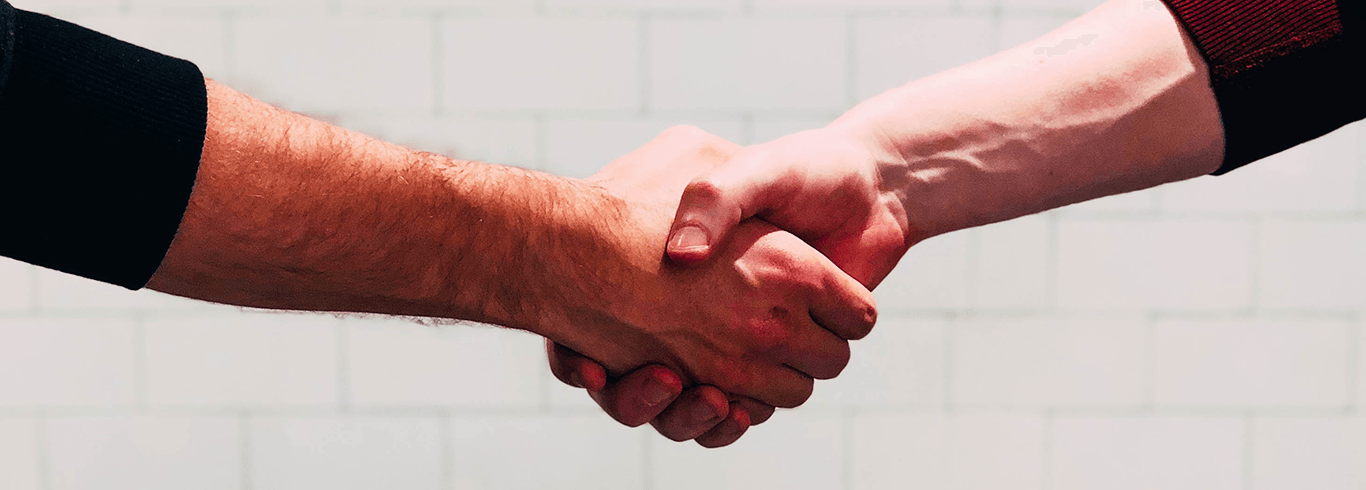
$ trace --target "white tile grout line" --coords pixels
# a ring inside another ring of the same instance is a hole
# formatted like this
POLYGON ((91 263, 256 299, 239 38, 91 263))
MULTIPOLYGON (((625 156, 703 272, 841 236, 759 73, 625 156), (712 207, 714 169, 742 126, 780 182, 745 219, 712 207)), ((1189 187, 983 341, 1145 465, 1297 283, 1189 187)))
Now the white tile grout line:
POLYGON ((652 15, 647 12, 641 12, 637 18, 637 37, 638 47, 637 58, 638 94, 639 116, 646 117, 651 114, 652 85, 653 81, 652 72, 652 47, 651 38, 653 23, 652 15))
POLYGON ((450 490, 455 488, 453 435, 452 420, 452 414, 446 413, 439 418, 440 422, 439 430, 440 440, 440 456, 441 476, 440 489, 445 490, 450 490))
POLYGON ((42 490, 49 490, 52 488, 51 479, 51 472, 49 456, 48 439, 48 427, 49 423, 46 414, 33 419, 35 426, 36 466, 39 488, 42 490))
POLYGON ((253 476, 251 469, 251 416, 249 412, 241 412, 237 415, 239 430, 239 457, 241 485, 243 490, 253 490, 254 487, 253 476))
POLYGON ((844 490, 852 490, 854 486, 854 463, 856 454, 854 454, 854 427, 858 414, 858 409, 853 407, 846 407, 841 410, 842 414, 841 427, 842 432, 841 437, 842 450, 841 455, 841 478, 844 490))
POLYGON ((1242 476, 1243 480, 1243 488, 1251 490, 1254 484, 1254 466, 1256 458, 1255 444, 1256 432, 1256 417, 1254 413, 1250 412, 1244 416, 1244 432, 1243 472, 1242 476))
POLYGON ((1054 483, 1053 464, 1056 415, 1052 410, 1048 410, 1044 416, 1044 422, 1041 458, 1042 469, 1041 474, 1042 484, 1041 486, 1042 490, 1051 490, 1054 483))
POLYGON ((445 18, 441 13, 435 13, 431 18, 432 53, 433 103, 432 114, 437 117, 444 115, 446 111, 445 106, 445 89, 444 85, 446 77, 445 69, 444 32, 443 25, 445 18))
POLYGON ((641 449, 641 490, 654 490, 655 455, 653 450, 652 437, 662 437, 647 431, 637 431, 641 449))
POLYGON ((1360 388, 1362 381, 1360 377, 1362 372, 1366 372, 1366 363, 1363 359, 1361 350, 1362 342, 1362 319, 1359 314, 1349 327, 1348 333, 1347 374, 1347 409, 1348 413, 1355 414, 1361 413, 1362 394, 1360 388))

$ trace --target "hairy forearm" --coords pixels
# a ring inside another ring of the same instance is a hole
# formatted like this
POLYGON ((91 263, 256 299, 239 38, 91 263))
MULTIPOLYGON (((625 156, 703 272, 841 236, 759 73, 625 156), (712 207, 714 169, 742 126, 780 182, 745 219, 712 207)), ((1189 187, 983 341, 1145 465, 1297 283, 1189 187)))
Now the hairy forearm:
POLYGON ((620 206, 601 191, 577 182, 519 169, 452 160, 403 148, 277 109, 210 81, 210 118, 204 153, 191 201, 172 247, 149 286, 164 292, 227 304, 278 309, 360 312, 464 319, 499 324, 559 337, 553 329, 565 323, 546 318, 566 315, 555 306, 584 300, 563 295, 591 295, 591 276, 578 271, 586 257, 604 253, 600 231, 610 229, 620 206))
POLYGON ((905 205, 908 221, 923 237, 1014 218, 1074 203, 1208 174, 1217 169, 1223 157, 1223 137, 1218 110, 1203 62, 1165 6, 1154 0, 1114 0, 1045 37, 978 62, 915 82, 865 102, 831 125, 832 130, 850 132, 880 151, 880 177, 884 191, 896 193, 905 205))

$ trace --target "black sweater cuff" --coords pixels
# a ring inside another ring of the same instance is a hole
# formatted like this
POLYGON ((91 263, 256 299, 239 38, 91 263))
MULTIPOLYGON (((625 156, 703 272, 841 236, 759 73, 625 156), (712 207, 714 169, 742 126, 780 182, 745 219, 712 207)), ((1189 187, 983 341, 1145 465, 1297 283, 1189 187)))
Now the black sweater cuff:
POLYGON ((10 50, 0 44, 0 80, 0 228, 0 254, 53 269, 135 289, 143 287, 158 268, 176 234, 194 184, 203 147, 207 117, 207 96, 204 77, 193 63, 165 56, 54 18, 11 8, 0 0, 0 7, 12 17, 13 35, 0 36, 0 42, 13 42, 10 50))
POLYGON ((1216 174, 1222 174, 1323 135, 1366 116, 1366 79, 1360 66, 1365 55, 1362 42, 1362 6, 1358 0, 1165 0, 1203 55, 1210 69, 1212 86, 1218 102, 1225 133, 1226 155, 1224 164, 1216 174))

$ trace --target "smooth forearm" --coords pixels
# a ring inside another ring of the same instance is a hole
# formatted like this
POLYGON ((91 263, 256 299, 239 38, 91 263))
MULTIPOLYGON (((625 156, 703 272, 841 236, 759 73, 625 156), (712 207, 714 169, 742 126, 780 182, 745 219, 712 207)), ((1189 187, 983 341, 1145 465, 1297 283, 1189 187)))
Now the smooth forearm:
POLYGON ((493 323, 550 334, 544 315, 557 315, 552 298, 577 290, 561 284, 583 278, 574 275, 575 266, 600 243, 595 233, 612 217, 610 200, 588 185, 519 169, 452 160, 399 147, 275 108, 210 82, 210 120, 199 176, 179 233, 150 287, 165 292, 228 304, 279 309, 360 312, 454 318, 493 323))
POLYGON ((1074 203, 1208 174, 1218 168, 1223 156, 1223 137, 1216 103, 1205 66, 1173 17, 1158 1, 1114 0, 1047 36, 990 58, 909 84, 861 104, 830 127, 856 136, 882 152, 879 172, 887 192, 896 192, 905 204, 909 220, 925 237, 1010 219, 1074 203))

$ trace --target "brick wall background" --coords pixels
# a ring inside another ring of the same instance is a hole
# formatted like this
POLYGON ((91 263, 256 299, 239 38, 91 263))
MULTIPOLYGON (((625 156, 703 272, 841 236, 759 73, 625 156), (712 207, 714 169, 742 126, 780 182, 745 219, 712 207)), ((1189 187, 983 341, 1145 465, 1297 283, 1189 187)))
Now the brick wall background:
MULTIPOLYGON (((855 360, 843 378, 820 385, 807 408, 782 413, 728 450, 707 451, 615 425, 582 394, 559 385, 547 372, 537 337, 484 327, 431 328, 378 319, 245 312, 143 292, 133 293, 0 259, 0 489, 654 489, 1366 489, 1366 335, 1366 166, 1363 125, 1357 125, 1234 174, 1094 202, 987 228, 940 237, 913 250, 879 293, 884 320, 871 337, 854 345, 855 360)), ((744 144, 822 125, 858 101, 913 78, 965 63, 1041 34, 1092 7, 1098 0, 12 0, 17 6, 52 14, 199 63, 207 74, 265 100, 421 149, 582 177, 674 124, 692 124, 744 144)))

